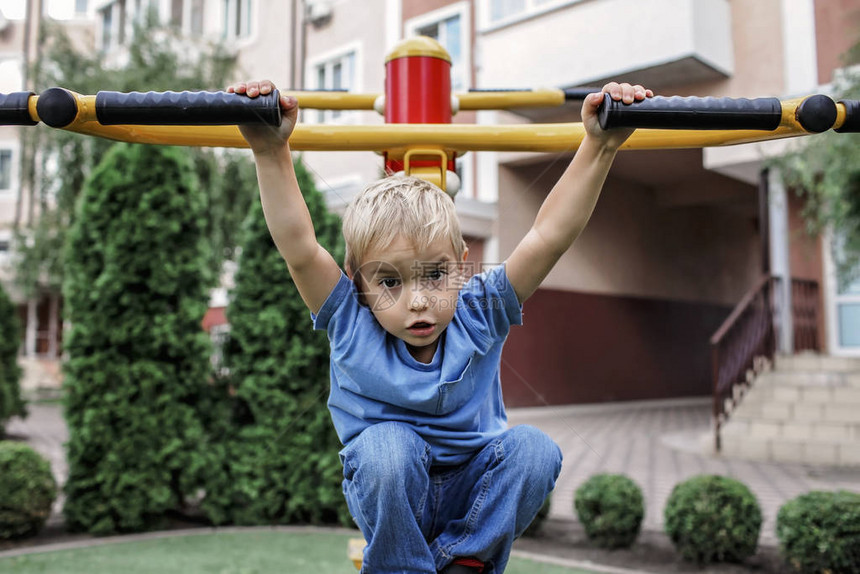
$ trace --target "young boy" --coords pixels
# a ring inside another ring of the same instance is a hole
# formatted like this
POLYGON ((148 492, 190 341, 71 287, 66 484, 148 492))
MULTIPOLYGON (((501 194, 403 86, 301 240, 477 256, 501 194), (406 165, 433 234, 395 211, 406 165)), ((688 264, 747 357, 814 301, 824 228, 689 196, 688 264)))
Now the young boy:
MULTIPOLYGON (((288 140, 297 120, 296 100, 281 95, 282 127, 243 126, 241 130, 253 151, 267 226, 318 329, 326 329, 331 343, 331 390, 328 406, 343 445, 344 491, 350 511, 367 540, 362 571, 375 573, 499 573, 504 570, 513 541, 531 522, 554 485, 561 467, 561 452, 551 439, 534 427, 507 428, 499 378, 501 351, 510 326, 521 324, 521 307, 584 228, 592 212, 617 149, 631 135, 629 130, 601 130, 595 116, 603 94, 591 94, 583 103, 582 115, 587 133, 575 157, 544 202, 531 229, 503 264, 463 282, 461 270, 467 253, 452 200, 438 188, 417 178, 391 177, 369 186, 348 206, 343 225, 347 251, 344 273, 317 239, 295 177, 288 140)), ((643 87, 612 83, 602 89, 625 104, 654 95, 643 87)), ((227 91, 254 97, 272 92, 274 85, 266 81, 232 85, 227 91)))

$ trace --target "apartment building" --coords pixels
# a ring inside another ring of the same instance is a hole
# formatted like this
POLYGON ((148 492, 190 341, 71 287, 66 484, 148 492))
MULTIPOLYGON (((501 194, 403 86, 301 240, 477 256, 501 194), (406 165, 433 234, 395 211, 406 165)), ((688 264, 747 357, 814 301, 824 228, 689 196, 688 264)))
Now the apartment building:
MULTIPOLYGON (((860 0, 97 0, 89 7, 96 48, 118 61, 135 17, 150 7, 187 33, 221 41, 238 52, 237 79, 270 78, 283 88, 383 92, 385 56, 401 38, 420 34, 437 38, 452 56, 452 90, 597 86, 610 79, 642 83, 663 95, 788 97, 827 91, 842 52, 856 41, 860 0)), ((502 364, 506 402, 518 406, 709 395, 712 382, 708 339, 762 273, 814 280, 820 286, 820 349, 831 354, 860 355, 860 286, 837 291, 829 241, 802 234, 801 205, 773 170, 765 172, 766 158, 783 152, 784 141, 721 148, 622 152, 617 159, 589 227, 524 307, 525 327, 512 330, 502 364)), ((539 205, 574 154, 569 153, 485 152, 467 154, 457 161, 463 187, 456 201, 474 262, 501 263, 530 227, 539 205)), ((303 156, 332 209, 340 210, 365 183, 382 174, 382 158, 372 152, 305 152, 303 156)), ((578 121, 579 105, 571 102, 561 107, 517 111, 460 112, 452 121, 485 124, 578 121)), ((372 124, 384 122, 376 112, 303 110, 303 123, 372 124)), ((790 336, 781 344, 790 352, 790 336)))
MULTIPOLYGON (((14 230, 17 226, 27 226, 39 217, 41 201, 36 190, 26 184, 22 174, 22 135, 27 128, 0 125, 0 282, 18 306, 21 323, 26 326, 22 350, 24 355, 28 360, 38 357, 55 362, 61 351, 62 338, 61 301, 59 294, 45 287, 29 297, 17 289, 13 280, 13 266, 12 257, 14 230)), ((51 19, 63 24, 74 44, 82 46, 92 45, 94 25, 86 0, 32 0, 28 2, 7 2, 2 5, 7 11, 0 14, 0 93, 29 91, 29 68, 38 57, 39 48, 37 40, 38 22, 43 19, 51 19)))

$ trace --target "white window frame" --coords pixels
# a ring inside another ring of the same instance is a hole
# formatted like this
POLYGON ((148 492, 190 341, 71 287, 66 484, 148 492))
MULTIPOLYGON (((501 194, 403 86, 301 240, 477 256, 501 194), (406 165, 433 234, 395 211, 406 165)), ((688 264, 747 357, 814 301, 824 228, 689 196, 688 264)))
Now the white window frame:
MULTIPOLYGON (((318 86, 318 67, 323 66, 332 66, 352 53, 352 85, 348 85, 347 91, 351 93, 358 93, 362 92, 363 64, 363 44, 359 42, 353 42, 341 46, 335 49, 308 59, 305 71, 305 84, 310 90, 319 89, 327 89, 329 86, 318 86)), ((359 113, 355 110, 304 110, 302 122, 310 124, 324 124, 345 125, 356 124, 359 120, 359 113)))
POLYGON ((839 338, 840 331, 838 307, 841 304, 860 304, 860 294, 838 294, 838 282, 836 274, 836 264, 834 260, 832 251, 834 239, 832 230, 827 230, 821 243, 824 263, 824 275, 823 282, 825 314, 826 318, 828 347, 830 355, 853 357, 860 357, 860 346, 848 347, 842 345, 839 338))
POLYGON ((256 0, 219 0, 221 14, 222 38, 226 41, 232 42, 243 45, 251 43, 254 39, 256 34, 257 28, 256 24, 258 16, 258 11, 260 2, 256 0), (242 12, 248 14, 248 20, 246 30, 243 34, 236 34, 234 31, 236 27, 236 4, 239 2, 247 2, 249 6, 248 10, 242 12))
POLYGON ((479 32, 486 32, 534 17, 564 6, 575 4, 584 0, 524 0, 524 7, 522 11, 518 12, 497 20, 491 20, 491 0, 479 0, 477 20, 479 32))
POLYGON ((20 153, 19 142, 16 140, 0 140, 0 151, 11 151, 10 164, 9 188, 0 188, 0 198, 17 197, 20 184, 19 164, 20 160, 19 151, 20 153))
POLYGON ((409 37, 417 35, 418 30, 444 21, 456 16, 460 17, 460 25, 461 61, 459 65, 452 61, 452 91, 467 91, 471 86, 472 55, 471 50, 471 37, 470 2, 460 1, 436 10, 419 15, 406 21, 404 25, 405 35, 409 37))

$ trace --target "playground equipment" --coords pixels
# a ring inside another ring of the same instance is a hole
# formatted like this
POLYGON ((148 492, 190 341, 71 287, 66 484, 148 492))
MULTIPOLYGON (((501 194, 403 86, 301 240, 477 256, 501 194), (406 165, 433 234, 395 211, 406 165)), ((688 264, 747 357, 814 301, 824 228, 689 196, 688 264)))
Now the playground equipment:
MULTIPOLYGON (((450 79, 451 59, 443 47, 432 39, 419 37, 403 41, 386 57, 385 93, 361 94, 315 91, 288 92, 305 109, 352 110, 375 110, 386 118, 384 125, 298 125, 290 138, 291 149, 298 151, 372 151, 384 154, 386 170, 422 177, 455 195, 455 159, 468 151, 566 152, 575 150, 586 134, 582 123, 562 123, 494 126, 452 123, 452 117, 460 110, 484 110, 560 106, 570 100, 580 100, 598 88, 526 90, 480 90, 452 94, 450 79)), ((95 95, 81 95, 62 88, 51 88, 40 94, 19 92, 0 96, 0 125, 34 126, 40 122, 54 128, 126 142, 191 146, 248 147, 236 125, 246 123, 281 124, 278 92, 254 98, 223 92, 100 92, 95 95)), ((853 100, 834 102, 829 96, 817 95, 782 101, 776 98, 739 99, 703 97, 655 97, 627 105, 605 96, 599 112, 600 126, 638 128, 621 149, 672 149, 730 145, 809 135, 833 129, 838 132, 860 132, 860 102, 853 100)), ((360 569, 364 540, 351 541, 348 555, 360 569)))
MULTIPOLYGON (((403 41, 386 58, 385 92, 381 94, 353 94, 345 92, 285 92, 297 98, 300 107, 309 109, 376 110, 387 120, 384 125, 297 125, 289 141, 295 151, 375 151, 384 155, 386 171, 393 173, 401 171, 427 179, 453 194, 457 191, 448 181, 457 157, 469 151, 513 151, 558 152, 575 150, 586 133, 581 122, 498 126, 450 123, 457 111, 559 106, 570 100, 580 100, 597 88, 526 90, 486 90, 452 94, 450 84, 451 58, 440 44, 429 38, 419 37, 403 41)), ((0 125, 35 125, 40 122, 54 128, 126 142, 191 146, 247 147, 236 125, 246 123, 280 124, 277 92, 253 98, 222 92, 100 92, 95 95, 81 95, 62 88, 51 88, 38 95, 24 91, 0 96, 0 125)), ((621 149, 664 149, 719 146, 801 136, 827 131, 860 132, 860 102, 853 100, 835 102, 825 94, 786 100, 771 98, 656 97, 628 105, 614 101, 607 95, 599 113, 600 126, 638 128, 621 149)))

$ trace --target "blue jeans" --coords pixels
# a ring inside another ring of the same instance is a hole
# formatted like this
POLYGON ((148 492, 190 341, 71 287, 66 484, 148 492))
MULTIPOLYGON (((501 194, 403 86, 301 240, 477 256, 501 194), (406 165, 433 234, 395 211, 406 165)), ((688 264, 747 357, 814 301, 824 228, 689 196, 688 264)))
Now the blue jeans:
POLYGON ((514 540, 528 527, 554 485, 561 468, 561 451, 549 437, 536 428, 523 425, 512 428, 488 444, 469 461, 459 467, 431 467, 430 446, 414 431, 404 423, 388 422, 369 426, 341 452, 344 474, 343 488, 350 511, 368 543, 364 556, 362 573, 435 573, 459 557, 473 557, 485 562, 484 574, 503 573, 514 540))

